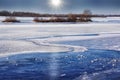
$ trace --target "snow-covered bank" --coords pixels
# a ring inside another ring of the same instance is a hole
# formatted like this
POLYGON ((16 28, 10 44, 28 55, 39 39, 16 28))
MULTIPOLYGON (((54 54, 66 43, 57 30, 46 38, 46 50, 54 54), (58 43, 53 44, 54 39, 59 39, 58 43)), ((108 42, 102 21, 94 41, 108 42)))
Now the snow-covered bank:
POLYGON ((95 22, 96 22, 109 23, 120 23, 120 17, 108 17, 104 18, 92 18, 92 21, 95 22))
MULTIPOLYGON (((61 52, 82 52, 87 50, 87 48, 82 45, 83 46, 79 45, 62 44, 56 44, 56 42, 68 42, 73 41, 73 43, 80 40, 80 41, 87 40, 92 40, 97 39, 99 38, 104 40, 104 38, 120 37, 120 24, 108 23, 103 23, 95 24, 97 23, 83 24, 46 24, 36 24, 28 25, 30 24, 24 25, 16 25, 11 23, 10 25, 5 25, 1 24, 0 27, 0 52, 1 56, 6 55, 11 53, 12 54, 20 53, 25 52, 48 52, 52 53, 61 52)), ((99 46, 103 48, 105 47, 103 46, 99 46)), ((104 42, 100 44, 105 44, 104 42)), ((112 42, 115 43, 117 42, 112 42)))
MULTIPOLYGON (((96 18, 92 18, 92 23, 97 23, 95 22, 100 23, 120 23, 120 17, 104 17, 106 18, 100 17, 94 17, 96 18)), ((40 23, 36 23, 32 20, 34 20, 34 17, 16 17, 17 20, 20 20, 20 23, 14 23, 16 24, 20 24, 18 25, 25 24, 42 24, 40 23)), ((0 24, 5 24, 7 23, 2 23, 3 19, 4 21, 6 17, 4 16, 0 16, 0 24)), ((82 22, 78 22, 76 23, 80 23, 82 22)), ((48 17, 47 19, 49 19, 48 17)), ((8 22, 7 24, 9 24, 8 22)), ((46 24, 46 23, 45 22, 45 24, 46 24)), ((66 23, 65 22, 65 24, 66 24, 66 23)), ((70 24, 70 23, 69 22, 69 24, 70 24)))

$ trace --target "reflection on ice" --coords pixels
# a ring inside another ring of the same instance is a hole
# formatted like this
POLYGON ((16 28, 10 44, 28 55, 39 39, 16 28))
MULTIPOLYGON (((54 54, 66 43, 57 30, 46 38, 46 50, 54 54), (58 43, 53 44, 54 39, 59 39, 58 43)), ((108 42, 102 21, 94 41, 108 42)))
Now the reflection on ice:
POLYGON ((49 68, 50 80, 56 80, 59 74, 59 64, 57 59, 56 58, 60 55, 55 54, 51 54, 51 58, 49 64, 49 68))

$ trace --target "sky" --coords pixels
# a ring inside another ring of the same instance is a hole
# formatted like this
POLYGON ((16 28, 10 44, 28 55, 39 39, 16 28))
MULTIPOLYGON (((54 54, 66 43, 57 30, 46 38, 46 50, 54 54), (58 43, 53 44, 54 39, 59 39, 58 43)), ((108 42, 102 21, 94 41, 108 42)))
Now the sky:
POLYGON ((1 10, 16 11, 32 12, 45 13, 56 13, 54 14, 59 13, 82 13, 83 11, 87 9, 91 10, 93 14, 120 14, 120 0, 59 0, 62 2, 59 6, 55 6, 52 4, 51 3, 52 0, 0 0, 0 12, 1 10))

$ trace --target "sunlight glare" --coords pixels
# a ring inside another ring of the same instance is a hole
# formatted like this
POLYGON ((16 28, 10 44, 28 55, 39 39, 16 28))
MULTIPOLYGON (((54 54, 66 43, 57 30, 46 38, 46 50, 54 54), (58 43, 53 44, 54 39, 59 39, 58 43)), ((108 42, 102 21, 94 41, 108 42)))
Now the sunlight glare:
POLYGON ((52 7, 53 6, 57 7, 61 6, 62 2, 61 0, 51 0, 52 7))

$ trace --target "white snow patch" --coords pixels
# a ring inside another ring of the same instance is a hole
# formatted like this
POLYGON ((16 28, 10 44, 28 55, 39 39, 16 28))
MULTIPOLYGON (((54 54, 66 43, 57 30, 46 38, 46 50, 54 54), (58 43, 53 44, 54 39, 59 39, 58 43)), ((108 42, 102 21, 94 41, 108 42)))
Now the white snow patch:
MULTIPOLYGON (((120 24, 106 24, 98 23, 100 24, 91 23, 89 24, 53 24, 43 24, 21 25, 12 24, 8 25, 0 25, 0 57, 1 55, 18 53, 27 52, 48 52, 52 53, 59 52, 82 52, 87 50, 86 48, 82 46, 69 45, 61 44, 63 45, 57 44, 54 42, 68 41, 85 40, 94 39, 92 40, 99 38, 112 37, 114 36, 119 37, 120 35, 120 24), (88 35, 90 34, 98 34, 96 35, 88 35)), ((114 46, 115 49, 119 49, 119 46, 115 45, 114 46)), ((103 44, 105 44, 104 42, 103 44)), ((105 45, 104 47, 106 47, 105 45)))

